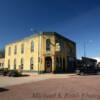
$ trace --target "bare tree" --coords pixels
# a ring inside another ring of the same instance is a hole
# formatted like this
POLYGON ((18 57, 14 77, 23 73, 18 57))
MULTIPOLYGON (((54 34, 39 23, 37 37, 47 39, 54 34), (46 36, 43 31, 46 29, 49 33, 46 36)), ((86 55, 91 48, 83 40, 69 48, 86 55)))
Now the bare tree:
POLYGON ((5 50, 4 49, 0 49, 0 58, 4 58, 5 56, 5 50))

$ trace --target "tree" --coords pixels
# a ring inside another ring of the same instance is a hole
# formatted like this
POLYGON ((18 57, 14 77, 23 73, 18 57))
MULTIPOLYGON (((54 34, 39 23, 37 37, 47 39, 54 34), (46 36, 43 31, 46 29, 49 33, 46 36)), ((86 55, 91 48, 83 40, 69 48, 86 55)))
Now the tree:
POLYGON ((6 50, 2 49, 0 51, 0 58, 4 58, 5 56, 5 51, 6 50))

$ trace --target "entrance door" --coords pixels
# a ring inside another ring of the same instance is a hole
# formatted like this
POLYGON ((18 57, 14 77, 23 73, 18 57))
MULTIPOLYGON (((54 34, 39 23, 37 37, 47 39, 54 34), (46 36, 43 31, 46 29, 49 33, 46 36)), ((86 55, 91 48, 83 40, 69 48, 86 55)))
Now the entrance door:
POLYGON ((63 58, 63 72, 66 72, 65 63, 65 58, 63 58))
POLYGON ((51 57, 46 57, 45 60, 45 71, 48 73, 52 72, 52 61, 51 57))

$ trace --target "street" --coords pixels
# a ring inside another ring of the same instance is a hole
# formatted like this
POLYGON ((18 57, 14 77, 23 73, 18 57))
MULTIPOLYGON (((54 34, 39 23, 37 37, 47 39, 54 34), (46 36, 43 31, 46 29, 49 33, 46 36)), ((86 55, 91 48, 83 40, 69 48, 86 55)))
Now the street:
POLYGON ((88 76, 70 76, 66 78, 61 77, 57 78, 50 78, 50 77, 47 79, 39 81, 32 81, 28 83, 18 85, 10 86, 2 88, 2 91, 0 93, 0 100, 50 100, 48 99, 55 100, 100 100, 100 76, 98 75, 90 75, 88 76))

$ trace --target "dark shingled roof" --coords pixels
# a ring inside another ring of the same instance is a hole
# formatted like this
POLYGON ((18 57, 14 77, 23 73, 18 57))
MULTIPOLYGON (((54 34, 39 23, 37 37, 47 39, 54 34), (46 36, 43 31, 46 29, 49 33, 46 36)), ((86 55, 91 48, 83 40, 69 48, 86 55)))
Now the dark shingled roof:
POLYGON ((77 44, 73 41, 61 35, 56 32, 38 32, 40 33, 36 33, 22 39, 18 40, 14 42, 12 42, 8 44, 6 45, 8 45, 18 42, 22 41, 27 40, 36 36, 43 35, 43 34, 46 35, 54 35, 63 39, 66 41, 68 41, 74 44, 75 45, 77 44))

